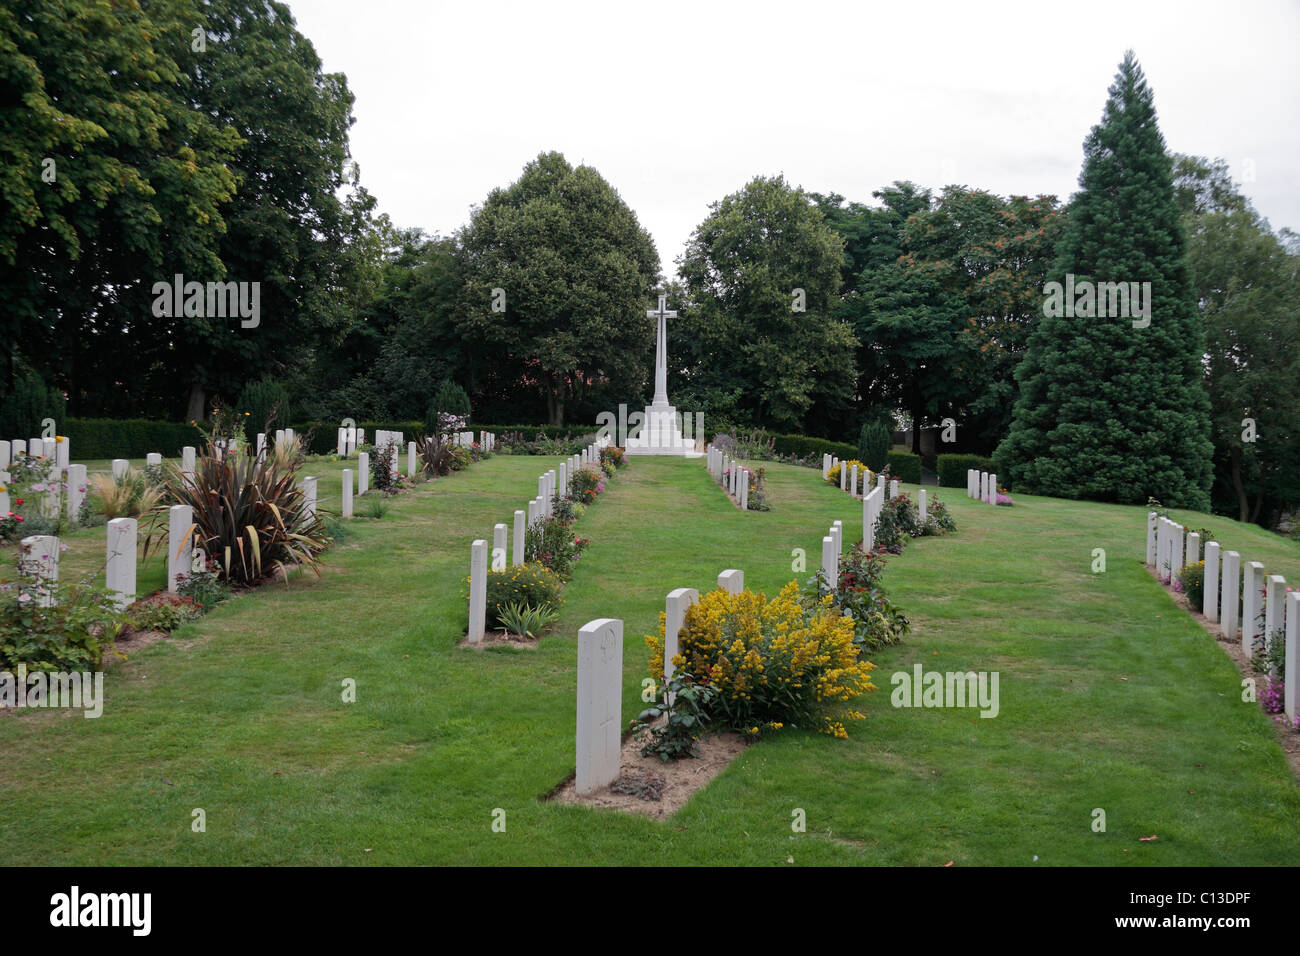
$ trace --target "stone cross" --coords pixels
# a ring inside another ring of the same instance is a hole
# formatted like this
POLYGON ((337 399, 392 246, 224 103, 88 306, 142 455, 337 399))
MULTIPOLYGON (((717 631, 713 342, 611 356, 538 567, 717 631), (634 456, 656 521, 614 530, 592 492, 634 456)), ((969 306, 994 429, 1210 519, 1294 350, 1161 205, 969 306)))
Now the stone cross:
POLYGON ((655 373, 655 390, 652 404, 658 406, 666 406, 668 402, 666 390, 666 367, 667 357, 666 334, 666 319, 677 317, 677 313, 666 309, 666 295, 659 295, 659 306, 657 310, 647 310, 647 317, 657 319, 655 373))

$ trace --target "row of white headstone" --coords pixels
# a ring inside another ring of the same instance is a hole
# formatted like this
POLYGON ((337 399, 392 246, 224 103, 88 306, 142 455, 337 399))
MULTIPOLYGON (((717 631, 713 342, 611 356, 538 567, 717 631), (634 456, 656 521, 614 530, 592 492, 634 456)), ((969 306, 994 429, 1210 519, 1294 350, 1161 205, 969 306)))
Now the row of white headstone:
POLYGON ((751 471, 743 466, 735 459, 710 443, 706 447, 706 466, 710 475, 736 502, 742 510, 747 511, 751 471))
POLYGON ((973 469, 968 469, 967 482, 967 493, 968 497, 987 503, 996 505, 997 491, 997 474, 984 472, 973 469))
MULTIPOLYGON (((1219 625, 1220 633, 1229 640, 1240 638, 1242 652, 1249 657, 1254 656, 1261 638, 1273 652, 1273 641, 1284 640, 1284 707, 1288 720, 1294 721, 1300 713, 1300 591, 1287 591, 1285 578, 1280 575, 1266 575, 1264 564, 1254 561, 1243 564, 1238 551, 1222 551, 1218 542, 1204 542, 1204 575, 1202 612, 1206 619, 1219 625)), ((1146 565, 1155 567, 1160 581, 1168 583, 1186 566, 1199 562, 1202 543, 1199 534, 1186 531, 1184 526, 1154 512, 1147 513, 1146 565)))
MULTIPOLYGON (((600 450, 610 444, 609 437, 603 437, 576 454, 570 456, 556 468, 538 476, 538 495, 528 502, 527 510, 514 510, 511 565, 517 566, 525 564, 526 529, 553 516, 556 499, 570 498, 573 477, 579 470, 589 467, 600 468, 600 450)), ((478 643, 484 638, 486 631, 486 590, 489 556, 488 541, 476 538, 471 544, 469 611, 467 638, 468 643, 478 643)), ((495 571, 505 570, 507 557, 506 548, 507 524, 497 522, 494 526, 489 566, 495 571)))
MULTIPOLYGON (((575 791, 580 795, 590 794, 613 783, 621 773, 623 666, 623 620, 603 618, 590 621, 579 630, 578 639, 575 791)), ((688 609, 699 601, 699 591, 692 588, 677 588, 666 596, 664 655, 665 677, 671 678, 674 672, 673 658, 678 652, 678 640, 688 609)), ((717 586, 732 594, 740 594, 744 588, 744 571, 729 568, 718 575, 717 586)))

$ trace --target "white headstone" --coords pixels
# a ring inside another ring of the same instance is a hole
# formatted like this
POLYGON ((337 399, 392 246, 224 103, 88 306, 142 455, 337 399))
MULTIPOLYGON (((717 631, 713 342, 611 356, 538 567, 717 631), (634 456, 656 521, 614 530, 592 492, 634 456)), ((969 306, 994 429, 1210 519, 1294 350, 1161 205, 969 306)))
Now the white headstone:
POLYGON ((106 563, 106 587, 120 610, 134 601, 137 591, 136 579, 137 569, 137 520, 133 518, 117 518, 107 522, 106 563))
POLYGON ((192 507, 188 505, 174 505, 169 508, 168 581, 168 590, 173 593, 177 592, 179 576, 188 574, 192 570, 193 520, 192 507))
POLYGON ((623 632, 623 621, 605 618, 591 621, 580 629, 578 636, 576 762, 575 791, 580 794, 589 794, 612 783, 620 772, 623 632))
POLYGON ((112 462, 112 474, 115 479, 120 479, 125 477, 129 470, 129 461, 125 459, 114 459, 112 462))
POLYGON ((196 466, 196 448, 192 446, 185 446, 182 450, 182 472, 186 475, 191 476, 194 474, 196 466))
POLYGON ((24 573, 33 579, 37 592, 37 607, 54 607, 55 598, 50 587, 58 582, 60 546, 59 539, 54 536, 31 536, 22 539, 20 543, 23 550, 21 565, 24 573))
POLYGON ((1219 618, 1219 577, 1220 547, 1217 542, 1207 542, 1205 549, 1205 560, 1203 598, 1203 614, 1209 622, 1217 622, 1219 618))
MULTIPOLYGON (((1268 650, 1272 651, 1280 637, 1279 631, 1284 627, 1286 582, 1282 575, 1269 575, 1265 585, 1265 612, 1264 639, 1268 650)), ((1272 677, 1277 678, 1277 667, 1270 668, 1272 677)))
POLYGON ((822 467, 822 479, 826 480, 832 467, 831 461, 832 457, 829 453, 823 454, 822 467))
POLYGON ((1171 575, 1176 577, 1182 569, 1184 565, 1184 529, 1182 525, 1173 522, 1171 529, 1171 557, 1170 561, 1171 575))
POLYGON ((315 517, 317 511, 318 495, 318 478, 314 476, 305 476, 302 481, 303 501, 304 512, 315 517))
POLYGON ((1156 512, 1152 511, 1147 513, 1147 525, 1146 556, 1145 563, 1149 566, 1156 566, 1156 540, 1158 524, 1158 516, 1156 512))
POLYGON ((664 677, 671 678, 676 669, 672 659, 679 651, 679 633, 684 624, 687 610, 699 601, 699 591, 691 588, 679 588, 670 592, 666 598, 664 657, 664 677))
POLYGON ((23 440, 14 440, 11 444, 11 461, 17 460, 18 456, 27 454, 27 443, 23 440))
POLYGON ((12 446, 10 441, 4 440, 0 440, 0 471, 6 471, 12 460, 12 446))
POLYGON ((525 547, 526 515, 523 510, 514 510, 512 565, 517 566, 525 564, 525 547))
POLYGON ((873 506, 875 491, 874 490, 862 498, 862 520, 863 530, 862 539, 864 552, 870 553, 874 547, 874 511, 873 506))
POLYGON ((567 463, 562 462, 559 466, 558 471, 558 492, 562 498, 567 498, 569 494, 568 471, 567 463))
POLYGON ((503 523, 498 523, 494 525, 492 554, 491 559, 491 566, 494 571, 504 571, 507 565, 507 526, 503 523))
POLYGON ((357 482, 357 492, 358 496, 363 496, 369 490, 370 466, 370 457, 368 452, 363 452, 358 455, 357 482))
POLYGON ((900 490, 900 484, 899 480, 895 479, 890 481, 889 488, 890 499, 898 497, 900 490))
POLYGON ((838 584, 838 576, 836 548, 834 536, 828 534, 822 538, 822 549, 821 572, 830 588, 835 589, 838 584))
POLYGON ((855 462, 851 467, 849 486, 848 490, 851 495, 856 495, 858 486, 858 466, 855 462))
POLYGON ((835 540, 836 547, 837 565, 838 566, 839 557, 843 552, 843 529, 842 520, 833 520, 830 530, 831 535, 835 540))
POLYGON ((259 460, 265 459, 267 448, 267 442, 265 433, 257 433, 256 438, 256 453, 259 460))
POLYGON ((469 608, 468 639, 469 643, 476 643, 482 640, 485 634, 486 612, 486 584, 488 553, 488 545, 486 540, 479 539, 472 542, 469 608))
POLYGON ((337 435, 336 452, 339 457, 345 457, 347 453, 347 447, 346 428, 340 427, 337 431, 337 435))
POLYGON ((1260 562, 1247 562, 1243 569, 1242 612, 1242 651, 1249 656, 1254 653, 1256 638, 1261 634, 1262 622, 1260 618, 1264 583, 1264 565, 1260 562))
POLYGON ((740 499, 739 503, 742 510, 748 511, 749 483, 749 473, 748 469, 742 469, 740 477, 740 499))
POLYGON ((343 469, 342 474, 342 518, 350 518, 353 516, 353 469, 343 469))
POLYGON ((1222 556, 1222 570, 1220 616, 1221 631, 1230 641, 1237 637, 1241 602, 1239 590, 1241 584, 1240 563, 1240 554, 1235 551, 1225 551, 1222 556))
POLYGON ((847 478, 848 468, 842 464, 841 465, 839 471, 839 483, 841 492, 847 491, 847 478))
POLYGON ((1286 599, 1284 689, 1284 708, 1288 721, 1293 722, 1300 714, 1298 689, 1300 689, 1300 591, 1287 592, 1286 599))
POLYGON ((70 440, 65 436, 59 436, 55 438, 56 445, 55 452, 56 464, 61 473, 66 474, 70 464, 70 440))
POLYGON ((77 524, 80 511, 85 498, 88 487, 87 467, 83 464, 73 464, 68 467, 67 488, 67 517, 70 524, 77 524))
POLYGON ((927 520, 927 493, 925 489, 920 489, 918 493, 918 511, 920 524, 924 525, 927 520))
POLYGON ((742 570, 732 569, 723 570, 718 576, 717 583, 719 587, 731 594, 740 594, 744 589, 744 578, 742 570))
POLYGON ((1186 536, 1186 553, 1184 557, 1184 565, 1195 565, 1201 560, 1200 549, 1201 542, 1199 534, 1194 532, 1188 532, 1186 536))
POLYGON ((408 477, 415 477, 417 470, 417 447, 416 442, 412 441, 407 444, 407 467, 408 477))
POLYGON ((996 506, 998 493, 997 482, 997 477, 996 473, 989 473, 989 494, 988 503, 996 506))

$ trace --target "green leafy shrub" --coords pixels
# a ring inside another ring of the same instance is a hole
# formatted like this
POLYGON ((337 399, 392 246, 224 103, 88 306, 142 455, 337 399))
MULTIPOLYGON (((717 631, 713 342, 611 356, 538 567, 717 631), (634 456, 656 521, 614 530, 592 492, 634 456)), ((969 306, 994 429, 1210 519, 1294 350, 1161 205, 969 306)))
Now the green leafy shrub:
MULTIPOLYGON (((499 571, 489 570, 486 581, 486 600, 487 622, 489 626, 503 626, 501 612, 511 605, 521 605, 534 608, 548 608, 559 612, 562 606, 562 582, 559 576, 539 562, 527 562, 521 565, 513 565, 499 571)), ((468 577, 462 582, 467 586, 462 596, 468 601, 468 577)))
POLYGON ((65 401, 61 392, 47 385, 40 376, 33 371, 28 370, 16 378, 9 393, 0 398, 0 434, 10 438, 21 438, 25 441, 28 437, 43 435, 42 422, 48 418, 54 419, 57 425, 65 422, 65 401))
POLYGON ((231 593, 229 587, 215 570, 203 569, 179 574, 177 578, 177 594, 183 597, 189 597, 204 610, 209 610, 228 599, 231 593))
MULTIPOLYGON (((227 455, 219 460, 206 453, 197 459, 193 476, 187 480, 176 473, 168 476, 168 492, 174 500, 192 507, 196 545, 226 580, 234 584, 253 584, 275 567, 285 573, 291 565, 304 565, 319 574, 317 558, 329 544, 318 514, 306 509, 304 496, 292 470, 282 472, 271 458, 259 460, 254 454, 227 455)), ((155 547, 167 548, 166 512, 154 511, 160 520, 145 541, 145 556, 155 547)))
POLYGON ((884 502, 879 513, 874 542, 876 549, 896 554, 902 553, 908 537, 917 537, 921 532, 918 511, 907 494, 901 493, 895 497, 884 502))
POLYGON ((859 435, 856 458, 865 463, 874 473, 883 470, 889 463, 890 451, 892 444, 892 434, 886 422, 874 418, 863 423, 859 435))
POLYGON ((854 641, 865 650, 874 650, 898 643, 910 629, 909 621, 898 607, 888 600, 881 582, 886 566, 886 559, 881 552, 866 552, 859 541, 841 558, 839 580, 828 583, 820 572, 809 581, 803 590, 804 602, 811 606, 820 598, 829 595, 835 606, 852 618, 854 625, 854 641))
POLYGON ((104 652, 121 628, 124 618, 107 592, 79 584, 70 586, 56 583, 40 582, 25 576, 13 584, 0 584, 0 670, 15 672, 20 664, 32 671, 81 672, 101 669, 104 652), (56 600, 52 607, 40 607, 40 598, 48 593, 56 600))
POLYGON ((467 393, 461 386, 451 381, 444 381, 436 393, 429 407, 424 424, 424 431, 428 434, 444 436, 452 432, 468 430, 467 425, 471 412, 471 404, 467 393))
POLYGON ((920 534, 924 536, 933 536, 946 534, 956 530, 956 522, 944 503, 935 495, 930 495, 927 501, 927 518, 925 524, 920 530, 920 534))
POLYGON ((755 469, 748 469, 748 477, 749 489, 747 501, 748 510, 768 513, 771 509, 767 496, 766 485, 766 468, 761 466, 755 469))
POLYGON ((397 443, 390 443, 372 450, 370 458, 370 483, 372 488, 385 494, 394 494, 399 490, 400 478, 394 475, 393 463, 397 453, 397 443))
POLYGON ((1175 589, 1186 595, 1190 605, 1195 610, 1200 610, 1204 605, 1204 585, 1205 569, 1203 560, 1184 566, 1176 576, 1175 589))
POLYGON ((967 471, 971 469, 984 472, 992 471, 993 467, 991 458, 970 454, 939 454, 937 458, 937 470, 940 487, 965 489, 967 481, 967 471))
POLYGON ((563 580, 569 579, 586 543, 584 539, 578 539, 574 537, 569 523, 550 517, 534 523, 525 531, 525 562, 540 562, 563 580))
POLYGON ((610 445, 600 449, 599 455, 602 463, 611 463, 617 468, 623 468, 627 463, 625 448, 610 445))
POLYGON ((889 473, 892 477, 905 483, 914 484, 920 484, 922 477, 921 459, 919 455, 905 452, 889 451, 888 456, 889 473))
POLYGON ((443 440, 435 433, 423 436, 416 442, 421 475, 427 479, 445 476, 451 472, 455 461, 451 444, 443 440))
POLYGON ((688 673, 678 672, 666 681, 660 683, 655 704, 639 713, 632 727, 637 741, 645 741, 641 751, 642 756, 658 756, 663 762, 688 757, 699 757, 698 742, 711 718, 710 713, 716 702, 717 690, 709 684, 696 682, 688 673))
POLYGON ((536 608, 521 604, 510 604, 498 610, 497 616, 505 630, 522 638, 537 638, 558 619, 559 613, 551 607, 544 606, 536 608))
POLYGON ((166 592, 159 592, 134 603, 127 608, 125 614, 127 626, 134 631, 154 631, 171 632, 201 616, 204 610, 192 597, 166 592))
POLYGON ((582 504, 589 505, 594 502, 597 496, 604 491, 606 477, 603 472, 592 466, 584 466, 571 475, 570 486, 570 497, 582 504))
POLYGON ((244 387, 237 404, 238 411, 246 413, 248 432, 254 434, 260 432, 272 437, 276 430, 290 427, 292 421, 288 393, 283 385, 268 379, 249 383, 244 387))

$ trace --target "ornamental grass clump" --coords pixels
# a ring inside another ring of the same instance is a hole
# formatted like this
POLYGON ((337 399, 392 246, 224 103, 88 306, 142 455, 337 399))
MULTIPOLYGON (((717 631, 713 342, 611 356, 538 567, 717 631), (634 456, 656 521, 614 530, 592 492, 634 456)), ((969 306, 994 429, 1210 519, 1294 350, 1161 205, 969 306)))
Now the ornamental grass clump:
MULTIPOLYGON (((714 724, 752 736, 789 727, 813 727, 837 737, 847 737, 844 722, 865 718, 860 712, 839 705, 876 689, 869 676, 875 665, 864 659, 854 639, 854 622, 836 610, 829 596, 808 606, 801 602, 798 584, 792 581, 774 598, 747 590, 736 596, 720 589, 706 594, 687 611, 674 664, 681 671, 717 691, 711 707, 714 724)), ((664 624, 662 616, 658 636, 646 636, 651 674, 658 682, 663 676, 664 624)))

